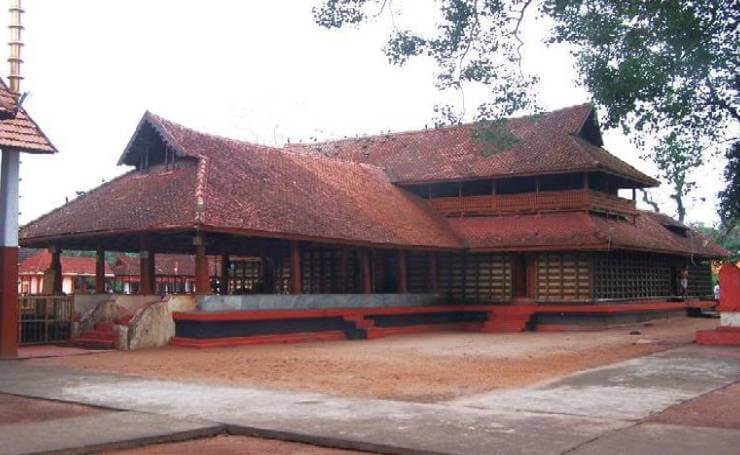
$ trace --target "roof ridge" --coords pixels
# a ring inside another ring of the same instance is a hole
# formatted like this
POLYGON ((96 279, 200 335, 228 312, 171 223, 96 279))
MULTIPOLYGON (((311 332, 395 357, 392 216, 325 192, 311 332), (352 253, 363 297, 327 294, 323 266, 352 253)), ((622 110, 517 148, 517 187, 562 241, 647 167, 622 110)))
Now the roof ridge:
MULTIPOLYGON (((440 127, 417 129, 383 133, 361 135, 353 138, 349 137, 324 141, 312 142, 314 143, 298 142, 285 145, 282 148, 286 148, 290 146, 309 147, 313 145, 325 145, 353 141, 358 141, 382 137, 410 135, 415 134, 433 131, 440 131, 474 126, 478 122, 474 121, 472 122, 462 123, 454 125, 448 125, 440 127)), ((548 115, 560 113, 564 111, 575 109, 582 107, 588 106, 593 109, 592 103, 588 102, 564 107, 549 111, 545 111, 538 113, 508 117, 503 120, 519 120, 542 115, 548 115)), ((583 121, 588 117, 588 113, 583 121)))
MULTIPOLYGON (((177 128, 181 128, 190 132, 220 140, 242 144, 243 144, 259 148, 280 150, 282 147, 278 147, 261 144, 241 139, 237 139, 213 133, 205 132, 201 130, 186 126, 180 123, 170 120, 167 118, 147 110, 147 114, 153 119, 162 124, 162 122, 167 123, 177 128)), ((168 135, 172 136, 171 132, 167 131, 168 135)), ((166 125, 163 125, 166 129, 166 125)))

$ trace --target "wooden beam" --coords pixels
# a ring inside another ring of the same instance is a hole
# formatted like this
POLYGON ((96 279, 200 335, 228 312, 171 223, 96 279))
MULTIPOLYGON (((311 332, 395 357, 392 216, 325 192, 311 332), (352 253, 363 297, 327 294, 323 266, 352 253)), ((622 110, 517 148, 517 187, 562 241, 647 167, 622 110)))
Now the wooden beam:
POLYGON ((103 294, 106 292, 105 285, 105 250, 101 247, 96 248, 96 258, 95 281, 95 294, 103 294))
POLYGON ((359 251, 360 255, 362 282, 362 293, 368 294, 372 294, 372 287, 371 274, 370 259, 368 250, 365 248, 361 248, 359 251))
POLYGON ((302 294, 302 280, 301 261, 299 243, 295 240, 291 240, 290 243, 291 269, 291 286, 290 288, 291 294, 302 294))
POLYGON ((406 258, 406 254, 405 250, 399 250, 398 255, 398 293, 408 293, 407 273, 406 258))

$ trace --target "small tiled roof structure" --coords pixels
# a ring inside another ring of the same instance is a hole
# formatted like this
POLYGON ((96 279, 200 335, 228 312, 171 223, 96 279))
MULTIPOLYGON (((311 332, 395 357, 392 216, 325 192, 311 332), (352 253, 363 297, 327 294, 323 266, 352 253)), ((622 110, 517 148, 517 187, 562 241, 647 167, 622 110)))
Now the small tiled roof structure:
POLYGON ((57 153, 57 149, 53 146, 51 142, 26 112, 23 108, 17 105, 17 95, 11 92, 0 78, 0 149, 7 150, 15 150, 21 152, 39 154, 50 154, 57 153))
POLYGON ((700 233, 688 228, 684 231, 675 231, 666 227, 669 217, 641 210, 635 221, 580 212, 550 213, 493 217, 483 217, 449 218, 451 228, 471 249, 480 250, 621 250, 640 250, 707 257, 726 257, 728 252, 700 233))
MULTIPOLYGON (((62 274, 69 276, 95 276, 96 270, 96 260, 94 257, 76 256, 61 256, 62 274)), ((50 268, 52 256, 48 250, 42 250, 24 260, 19 267, 19 275, 42 275, 50 268)), ((105 275, 112 276, 113 272, 110 266, 106 262, 105 267, 105 275)))
POLYGON ((465 179, 517 176, 569 172, 602 171, 624 178, 637 187, 655 187, 660 183, 603 149, 594 109, 589 103, 532 116, 508 119, 494 128, 492 134, 500 134, 500 143, 485 134, 486 128, 478 123, 399 133, 393 133, 312 144, 295 144, 288 147, 294 150, 308 150, 319 154, 382 167, 400 184, 424 183, 465 179))
MULTIPOLYGON (((172 276, 195 277, 195 261, 193 255, 175 254, 157 254, 155 257, 155 274, 159 276, 172 276)), ((111 268, 116 276, 136 276, 140 275, 140 263, 139 258, 121 254, 116 257, 116 261, 111 268)), ((209 257, 210 267, 213 270, 220 271, 219 267, 214 265, 215 259, 209 257)))

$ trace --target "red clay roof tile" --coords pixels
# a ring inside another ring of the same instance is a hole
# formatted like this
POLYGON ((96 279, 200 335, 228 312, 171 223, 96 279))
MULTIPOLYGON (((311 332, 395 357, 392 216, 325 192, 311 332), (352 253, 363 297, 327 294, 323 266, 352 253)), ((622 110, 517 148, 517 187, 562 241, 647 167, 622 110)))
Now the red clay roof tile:
POLYGON ((645 186, 656 186, 658 182, 599 147, 577 136, 594 112, 592 105, 585 104, 533 116, 509 119, 503 124, 510 135, 510 142, 502 141, 501 150, 486 154, 485 140, 475 138, 476 126, 472 124, 409 132, 387 134, 313 144, 295 144, 288 147, 294 150, 307 150, 330 156, 357 162, 373 164, 384 168, 401 184, 507 176, 594 170, 601 170, 619 175, 645 186))
POLYGON ((0 148, 7 149, 14 149, 22 152, 44 154, 56 153, 57 151, 35 122, 30 118, 23 108, 17 108, 17 96, 10 91, 0 78, 0 114, 3 118, 0 122, 0 148), (13 118, 9 118, 11 114, 15 114, 13 118))
POLYGON ((666 216, 647 212, 640 212, 634 225, 631 220, 609 218, 599 215, 592 215, 582 212, 567 212, 511 216, 450 218, 449 222, 453 231, 473 249, 492 250, 543 249, 558 250, 578 248, 595 250, 612 249, 644 250, 710 257, 726 257, 728 252, 698 232, 689 229, 684 237, 663 227, 666 216))
MULTIPOLYGON (((94 276, 96 272, 96 259, 93 257, 77 256, 63 256, 60 257, 63 275, 79 275, 94 276)), ((28 258, 21 263, 19 267, 19 275, 43 274, 51 267, 51 253, 47 250, 41 250, 36 254, 28 258)), ((111 276, 113 272, 110 266, 106 262, 105 267, 105 274, 111 276)))

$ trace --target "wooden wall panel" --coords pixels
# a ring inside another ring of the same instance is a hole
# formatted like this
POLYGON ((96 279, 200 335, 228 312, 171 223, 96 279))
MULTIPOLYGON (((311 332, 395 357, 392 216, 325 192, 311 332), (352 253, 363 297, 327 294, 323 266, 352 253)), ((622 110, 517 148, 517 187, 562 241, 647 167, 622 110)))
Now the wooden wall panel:
POLYGON ((591 280, 591 257, 585 253, 547 253, 538 255, 537 264, 537 301, 587 301, 592 299, 591 280))

